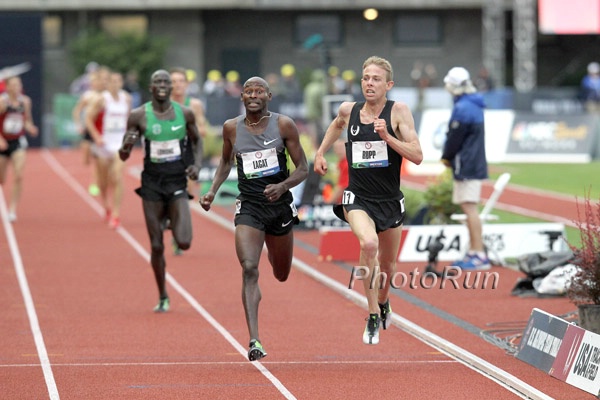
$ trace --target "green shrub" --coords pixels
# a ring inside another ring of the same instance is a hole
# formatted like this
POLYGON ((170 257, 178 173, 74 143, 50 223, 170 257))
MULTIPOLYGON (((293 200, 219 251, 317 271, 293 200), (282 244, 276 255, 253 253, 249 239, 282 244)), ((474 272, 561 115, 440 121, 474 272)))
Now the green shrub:
POLYGON ((443 173, 437 176, 428 187, 424 194, 425 203, 426 203, 429 210, 426 217, 426 223, 437 224, 448 224, 457 223, 449 218, 452 214, 461 212, 460 206, 452 203, 453 180, 451 169, 446 169, 443 173))
POLYGON ((91 60, 124 74, 131 70, 137 70, 142 88, 146 87, 152 73, 157 69, 164 68, 163 61, 168 44, 168 40, 162 37, 129 33, 123 33, 115 35, 100 31, 91 30, 80 34, 71 44, 69 48, 69 56, 71 64, 75 71, 82 72, 91 60))

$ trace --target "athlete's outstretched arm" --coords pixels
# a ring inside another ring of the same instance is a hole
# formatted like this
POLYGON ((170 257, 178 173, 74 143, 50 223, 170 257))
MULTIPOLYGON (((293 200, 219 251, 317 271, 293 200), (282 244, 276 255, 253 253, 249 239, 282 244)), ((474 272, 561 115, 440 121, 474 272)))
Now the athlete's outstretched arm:
POLYGON ((233 163, 234 156, 233 149, 236 137, 236 119, 230 119, 225 122, 223 126, 223 138, 222 155, 210 188, 201 198, 200 201, 201 206, 208 212, 217 192, 220 187, 230 174, 233 163))
POLYGON ((324 155, 338 138, 341 136, 344 128, 348 125, 350 114, 355 102, 343 102, 338 109, 338 113, 327 129, 323 140, 319 148, 316 153, 314 165, 314 171, 323 176, 327 173, 327 162, 324 155))
POLYGON ((126 132, 124 135, 121 147, 119 150, 119 156, 122 161, 126 161, 129 157, 132 149, 135 144, 139 138, 141 129, 140 124, 141 118, 145 115, 143 110, 140 106, 131 112, 128 118, 127 123, 127 127, 126 132))

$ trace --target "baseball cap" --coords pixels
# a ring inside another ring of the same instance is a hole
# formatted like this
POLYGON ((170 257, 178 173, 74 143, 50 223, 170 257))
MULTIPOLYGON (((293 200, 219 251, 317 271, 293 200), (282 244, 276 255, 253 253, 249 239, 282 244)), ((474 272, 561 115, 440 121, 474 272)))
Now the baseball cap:
POLYGON ((449 84, 456 86, 460 86, 466 81, 470 79, 470 74, 465 68, 461 67, 452 67, 448 72, 444 79, 444 83, 449 84))

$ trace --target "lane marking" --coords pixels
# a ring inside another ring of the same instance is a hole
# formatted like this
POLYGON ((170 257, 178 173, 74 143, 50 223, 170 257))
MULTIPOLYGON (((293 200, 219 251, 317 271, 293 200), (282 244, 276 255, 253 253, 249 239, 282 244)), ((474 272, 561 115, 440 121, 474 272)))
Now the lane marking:
MULTIPOLYGON (((460 347, 406 319, 393 312, 392 317, 392 324, 429 346, 439 351, 493 381, 522 398, 526 399, 553 400, 553 398, 518 378, 460 347)), ((297 269, 333 291, 366 310, 367 306, 366 297, 355 291, 349 289, 344 285, 315 269, 297 258, 293 257, 292 265, 297 269)), ((191 203, 191 208, 202 216, 227 229, 234 231, 233 222, 217 214, 204 211, 199 204, 191 203)))
MULTIPOLYGON (((166 274, 166 280, 210 325, 225 338, 228 343, 233 347, 245 358, 247 357, 247 351, 207 310, 203 308, 193 296, 185 289, 179 283, 168 271, 166 274)), ((66 170, 56 159, 52 153, 45 148, 41 154, 52 169, 70 187, 100 216, 104 216, 104 211, 101 205, 91 198, 87 192, 66 170)), ((257 369, 289 400, 296 400, 296 397, 260 362, 248 362, 257 369)), ((147 263, 150 263, 150 255, 142 245, 124 228, 121 226, 116 229, 117 233, 122 236, 147 263)))
MULTIPOLYGON (((416 364, 457 364, 460 362, 453 360, 409 360, 403 361, 399 360, 389 361, 357 360, 347 361, 332 361, 283 361, 261 362, 264 364, 285 366, 286 365, 356 365, 370 364, 391 365, 397 364, 399 365, 416 364)), ((120 366, 129 366, 133 367, 140 366, 176 366, 193 365, 202 366, 235 365, 244 366, 249 363, 246 361, 214 361, 212 362, 208 361, 206 362, 132 362, 122 363, 116 362, 94 363, 54 363, 53 367, 92 367, 105 366, 109 367, 120 366)), ((37 367, 41 364, 8 364, 4 365, 0 365, 0 368, 29 367, 37 367)))
MULTIPOLYGON (((454 344, 408 320, 393 312, 392 317, 392 324, 429 346, 439 351, 469 368, 493 381, 522 398, 537 400, 553 400, 553 398, 528 384, 520 379, 454 344)), ((346 286, 316 270, 297 258, 293 257, 292 265, 308 276, 361 307, 367 310, 367 302, 365 297, 357 292, 348 290, 346 286)), ((190 208, 198 214, 227 229, 234 233, 234 226, 232 221, 217 214, 204 211, 197 202, 190 202, 190 208)), ((187 300, 188 297, 194 302, 190 302, 195 309, 194 303, 201 307, 189 293, 185 292, 187 296, 181 293, 187 300)), ((242 349, 241 353, 245 356, 245 350, 238 342, 233 339, 237 346, 232 344, 238 351, 242 349)), ((167 272, 167 280, 173 285, 171 279, 176 282, 167 272)), ((264 362, 255 362, 252 364, 261 364, 259 370, 263 367, 264 362)), ((89 198, 86 191, 81 188, 85 198, 89 198)), ((213 320, 212 316, 203 310, 213 320)), ((118 231, 123 229, 118 227, 118 231)), ((143 253, 147 254, 142 248, 143 253)))
POLYGON ((8 215, 4 194, 0 188, 0 214, 11 254, 16 275, 23 298, 32 334, 40 363, 43 373, 50 400, 59 400, 60 398, 45 344, 31 293, 17 241, 11 223, 8 222, 8 215))

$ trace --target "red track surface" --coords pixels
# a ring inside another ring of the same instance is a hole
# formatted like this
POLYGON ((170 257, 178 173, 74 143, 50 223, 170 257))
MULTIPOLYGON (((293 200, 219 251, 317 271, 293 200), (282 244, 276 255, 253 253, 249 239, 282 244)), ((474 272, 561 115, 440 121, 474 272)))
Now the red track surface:
MULTIPOLYGON (((558 315, 575 310, 567 299, 516 298, 509 293, 521 273, 505 268, 495 267, 501 278, 497 289, 408 289, 391 297, 392 309, 415 326, 399 318, 394 326, 382 332, 379 346, 364 346, 361 339, 366 313, 360 303, 360 283, 354 290, 346 289, 350 276, 347 266, 317 260, 318 232, 297 230, 295 256, 298 264, 287 283, 276 282, 264 256, 262 261, 260 282, 263 298, 260 309, 261 338, 269 355, 259 363, 249 363, 245 356, 248 337, 241 301, 241 273, 234 250, 230 209, 218 206, 209 213, 193 208, 194 238, 191 249, 179 258, 167 253, 172 310, 166 314, 153 314, 157 293, 148 260, 148 242, 139 199, 133 192, 138 178, 127 172, 121 229, 115 232, 102 223, 100 204, 86 192, 90 170, 82 165, 80 153, 72 150, 30 150, 24 190, 15 225, 6 223, 4 200, 0 201, 3 226, 0 235, 0 274, 2 278, 0 331, 3 339, 0 355, 0 392, 3 399, 273 399, 284 398, 311 399, 508 399, 521 397, 482 373, 436 348, 433 343, 441 343, 495 375, 529 392, 532 398, 581 399, 594 397, 555 379, 484 340, 471 330, 491 329, 490 324, 518 323, 523 326, 534 306, 558 315), (302 271, 307 268, 329 278, 328 285, 302 271), (404 329, 420 334, 419 340, 404 329)), ((525 206, 552 213, 566 208, 551 209, 554 199, 528 195, 525 206)), ((398 269, 407 273, 422 265, 402 263, 398 269)), ((128 162, 128 168, 140 166, 140 154, 128 162)), ((507 189, 500 202, 508 204, 513 197, 507 189)))

